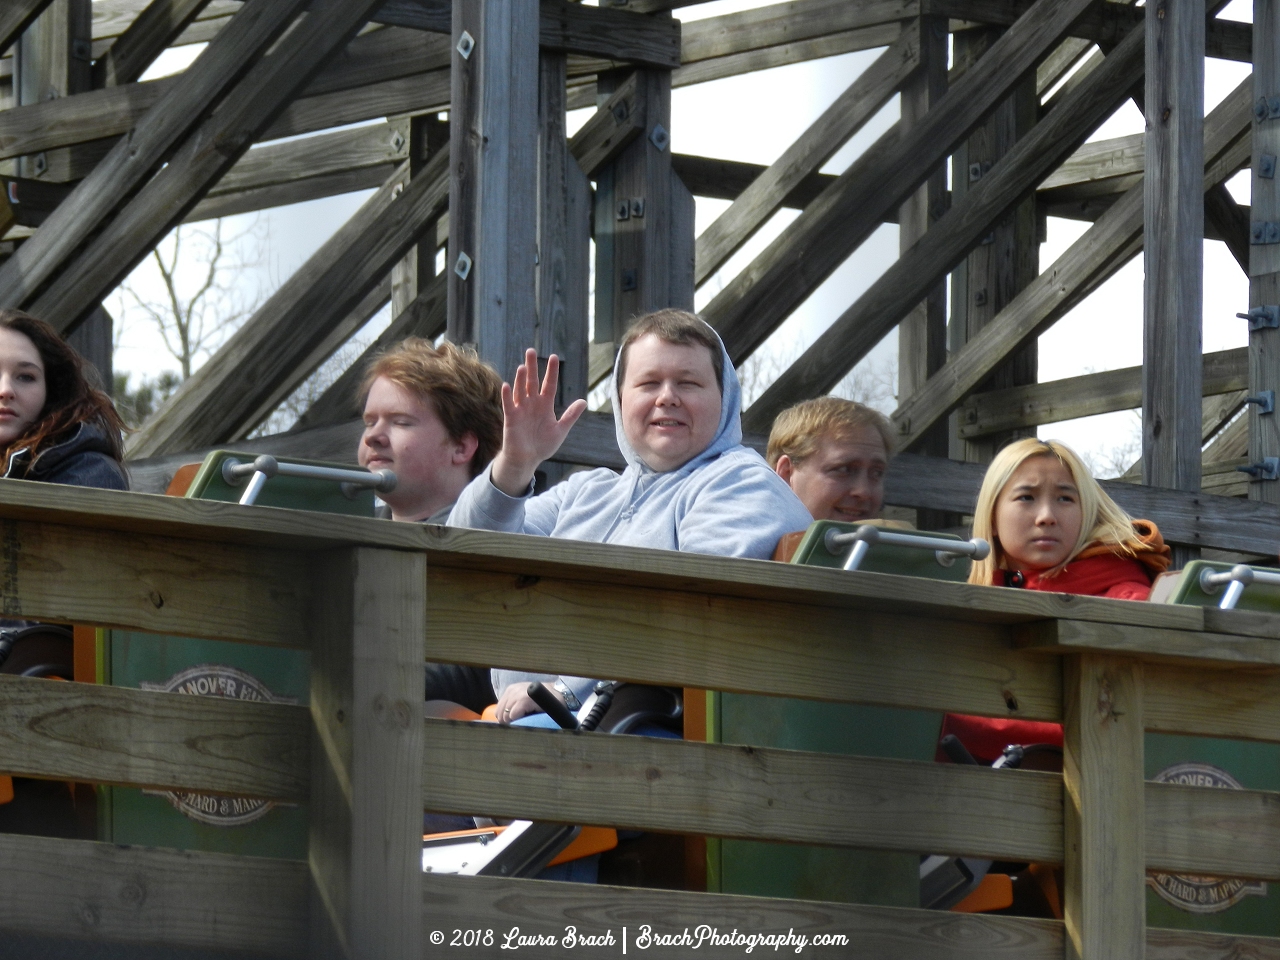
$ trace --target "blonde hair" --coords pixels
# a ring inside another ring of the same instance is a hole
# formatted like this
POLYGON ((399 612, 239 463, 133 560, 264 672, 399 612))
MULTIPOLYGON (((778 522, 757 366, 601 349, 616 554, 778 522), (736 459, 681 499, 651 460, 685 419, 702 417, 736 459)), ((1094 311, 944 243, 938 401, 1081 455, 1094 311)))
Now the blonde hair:
POLYGON ((991 551, 987 558, 973 563, 968 582, 973 584, 990 585, 994 583, 996 570, 1006 569, 1006 558, 995 527, 995 512, 999 497, 1018 468, 1027 460, 1039 456, 1054 456, 1071 475, 1079 493, 1082 521, 1077 541, 1065 561, 1040 576, 1051 577, 1060 572, 1089 545, 1094 543, 1112 545, 1132 556, 1141 542, 1133 527, 1133 519, 1111 499, 1092 476, 1074 451, 1058 441, 1025 438, 1013 442, 1000 451, 989 466, 982 483, 974 513, 973 536, 990 542, 991 551))
POLYGON ((855 431, 868 427, 874 428, 882 438, 887 456, 891 456, 894 452, 892 427, 885 416, 872 408, 857 402, 829 396, 801 402, 783 411, 774 421, 768 441, 766 459, 770 467, 775 468, 780 457, 785 454, 794 464, 799 464, 814 453, 823 439, 846 439, 855 431))

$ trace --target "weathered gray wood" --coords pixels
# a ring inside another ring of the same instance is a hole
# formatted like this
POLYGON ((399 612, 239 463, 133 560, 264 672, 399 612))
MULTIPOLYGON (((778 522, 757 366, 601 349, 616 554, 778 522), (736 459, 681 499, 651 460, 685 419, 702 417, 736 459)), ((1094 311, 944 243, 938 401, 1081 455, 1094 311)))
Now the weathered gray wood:
POLYGON ((210 0, 153 0, 129 27, 93 65, 94 87, 109 87, 137 81, 156 58, 179 37, 208 4, 210 0))
POLYGON ((14 775, 219 793, 301 802, 306 800, 309 782, 308 715, 298 706, 153 692, 105 686, 48 682, 6 675, 0 678, 0 767, 14 775))
POLYGON ((680 21, 670 18, 639 16, 629 11, 583 5, 562 0, 542 0, 540 7, 540 42, 543 49, 560 52, 571 52, 653 67, 672 69, 680 64, 683 54, 680 21))
POLYGON ((1277 960, 1280 956, 1280 938, 1245 936, 1153 928, 1148 928, 1146 938, 1146 960, 1215 960, 1222 957, 1238 957, 1249 960, 1277 960))
POLYGON ((795 751, 629 737, 589 737, 573 742, 552 732, 503 729, 497 725, 427 720, 424 767, 433 773, 424 783, 422 803, 427 810, 453 811, 714 835, 908 851, 926 850, 1057 863, 1062 860, 1061 778, 1037 772, 1025 777, 979 768, 901 760, 841 757, 795 751), (568 781, 578 786, 569 797, 555 787, 568 781), (476 766, 478 756, 488 758, 483 769, 476 766))
MULTIPOLYGON (((898 395, 905 398, 913 393, 945 364, 947 351, 947 310, 945 282, 939 282, 928 290, 924 298, 900 322, 898 332, 898 395)), ((948 39, 947 24, 942 18, 926 17, 918 21, 921 69, 901 88, 900 122, 906 130, 922 119, 932 104, 941 99, 947 87, 948 39)), ((899 255, 910 249, 944 213, 949 202, 945 161, 902 206, 899 212, 899 255)), ((915 446, 915 452, 935 456, 945 456, 950 452, 946 428, 941 425, 915 446)), ((917 521, 921 527, 932 529, 954 526, 958 519, 931 511, 918 511, 917 521)))
POLYGON ((898 40, 855 80, 813 124, 698 237, 696 279, 699 284, 715 273, 752 234, 778 210, 784 200, 804 178, 816 172, 852 136, 861 128, 919 67, 921 50, 920 25, 916 23, 903 31, 898 40))
MULTIPOLYGON (((986 377, 1009 352, 1056 321, 1142 248, 1143 186, 1134 186, 1101 217, 1092 228, 1006 308, 1005 312, 957 355, 925 386, 898 409, 893 417, 906 444, 942 418, 986 377)), ((1252 107, 1252 84, 1247 80, 1230 93, 1205 121, 1205 186, 1220 182, 1235 169, 1234 159, 1246 145, 1252 107)))
MULTIPOLYGON (((1144 245, 1145 268, 1143 362, 1143 479, 1146 484, 1194 491, 1199 488, 1201 467, 1201 384, 1204 205, 1204 0, 1186 0, 1178 3, 1156 3, 1146 8, 1146 111, 1144 245)), ((1190 559, 1190 553, 1175 554, 1175 562, 1190 559)))
POLYGON ((632 140, 645 131, 647 110, 637 76, 633 73, 624 80, 597 109, 595 114, 583 125, 569 142, 569 150, 576 159, 581 169, 588 177, 593 176, 602 168, 613 161, 632 140))
MULTIPOLYGON (((670 71, 643 70, 635 72, 635 81, 646 106, 645 130, 619 154, 611 166, 597 173, 593 236, 596 244, 595 289, 595 340, 619 341, 633 318, 663 307, 684 305, 693 298, 674 286, 671 267, 672 187, 670 139, 671 123, 671 76, 670 71)), ((626 78, 614 74, 607 82, 619 84, 626 78)))
MULTIPOLYGON (((935 227, 894 264, 803 353, 743 415, 747 429, 765 430, 779 411, 794 402, 827 392, 859 359, 867 353, 946 271, 956 264, 1034 185, 1036 181, 1077 146, 1140 75, 1142 60, 1142 30, 1137 27, 1092 75, 1020 140, 996 167, 976 181, 935 227)), ((745 306, 723 315, 729 343, 746 345, 738 336, 766 331, 763 321, 777 316, 770 308, 757 306, 747 314, 745 306)), ((962 91, 992 57, 1004 57, 1000 46, 1015 33, 1016 26, 1002 36, 946 96, 962 91)), ((847 196, 864 189, 847 180, 848 172, 817 202, 821 209, 834 210, 825 198, 836 192, 847 196)), ((789 234, 786 230, 769 249, 776 252, 775 265, 794 255, 795 247, 782 242, 789 234)), ((897 146, 913 140, 936 111, 932 110, 920 127, 900 139, 897 146)), ((780 276, 772 287, 781 297, 792 285, 780 276)), ((736 281, 712 302, 712 306, 738 285, 736 281)), ((811 253, 801 273, 809 277, 808 263, 816 258, 811 253)), ((896 176, 892 168, 881 172, 886 179, 896 176)), ((808 211, 791 224, 793 228, 804 220, 808 211)), ((916 160, 903 157, 900 162, 916 164, 916 160)), ((781 303, 767 290, 771 303, 781 303)), ((914 394, 922 398, 927 387, 914 394)), ((883 151, 886 158, 896 152, 883 151)))
MULTIPOLYGON (((619 946, 599 950, 621 950, 622 925, 629 929, 628 956, 638 952, 635 939, 640 926, 647 923, 655 934, 676 935, 688 929, 691 935, 703 924, 724 934, 732 931, 791 932, 808 940, 803 955, 830 960, 847 956, 864 956, 884 960, 923 960, 945 956, 949 960, 1062 960, 1063 930, 1061 922, 982 914, 939 913, 929 910, 621 887, 556 884, 494 878, 428 875, 424 877, 423 905, 426 925, 434 929, 490 929, 503 933, 518 925, 522 934, 562 937, 570 924, 583 934, 600 935, 610 929, 619 946), (846 938, 828 946, 814 946, 814 937, 829 935, 846 938)), ((697 954, 719 960, 736 960, 745 948, 702 943, 697 954)), ((663 946, 652 942, 643 953, 661 960, 676 960, 689 954, 690 946, 663 946)), ((1202 934, 1174 934, 1180 943, 1208 937, 1202 934)), ((1211 955, 1219 958, 1236 938, 1222 937, 1224 951, 1211 955)), ((1273 960, 1270 953, 1259 960, 1273 960)))
MULTIPOLYGON (((299 419, 292 431, 305 431, 340 423, 360 414, 356 393, 366 369, 377 355, 408 336, 417 336, 433 339, 443 332, 446 322, 447 292, 445 274, 431 279, 415 300, 395 317, 387 328, 361 355, 308 409, 299 419)), ((353 440, 347 449, 343 448, 340 459, 354 461, 356 446, 353 440)))
POLYGON ((183 218, 183 223, 191 223, 330 197, 360 191, 375 190, 383 185, 395 173, 398 163, 362 167, 316 177, 312 177, 205 198, 183 218))
POLYGON ((313 885, 310 957, 420 960, 424 949, 421 906, 421 807, 423 743, 421 704, 424 676, 421 639, 425 626, 425 555, 397 551, 357 549, 330 552, 316 563, 319 601, 312 617, 311 710, 313 722, 309 860, 313 885))
POLYGON ((462 0, 454 6, 453 37, 456 46, 465 31, 475 45, 468 58, 454 51, 452 73, 450 163, 450 238, 446 269, 449 285, 449 336, 453 342, 474 344, 482 358, 510 377, 532 342, 537 305, 536 297, 538 108, 538 48, 536 28, 538 8, 534 0, 462 0))
POLYGON ((1145 822, 1143 769, 1143 667, 1138 663, 1094 653, 1068 657, 1064 672, 1064 766, 1065 849, 1063 907, 1069 958, 1107 958, 1143 960, 1145 940, 1145 822))
POLYGON ((307 881, 305 864, 293 861, 4 834, 0 839, 0 853, 7 867, 0 877, 0 894, 7 905, 0 927, 15 934, 35 934, 58 938, 74 937, 100 942, 253 953, 298 958, 306 956, 307 881))
MULTIPOLYGON (((1133 367, 976 394, 968 398, 959 410, 959 434, 966 438, 1139 407, 1141 403, 1141 367, 1133 367)), ((1205 396, 1232 393, 1248 387, 1248 357, 1246 348, 1204 354, 1202 380, 1205 396)))
MULTIPOLYGON (((1253 76, 1253 97, 1275 96, 1280 81, 1280 6, 1274 0, 1254 0, 1254 44, 1258 54, 1253 76)), ((1280 156, 1280 126, 1273 120, 1258 121, 1255 116, 1252 126, 1252 187, 1250 220, 1262 223, 1280 221, 1280 193, 1274 180, 1260 176, 1263 155, 1280 156)), ((1264 391, 1280 391, 1280 329, 1265 328, 1249 332, 1249 391, 1256 395, 1264 391)), ((1249 247, 1250 307, 1280 304, 1280 249, 1274 244, 1256 244, 1249 247)), ((1248 415, 1248 454, 1251 463, 1261 463, 1265 457, 1280 456, 1280 425, 1275 414, 1263 415, 1252 405, 1248 415)), ((1249 482, 1248 494, 1251 499, 1274 504, 1280 503, 1280 483, 1273 481, 1249 482)))
POLYGON ((927 178, 937 156, 954 148, 1066 32, 1071 23, 1089 4, 1084 0, 1061 2, 1040 1, 993 46, 990 52, 951 89, 928 115, 907 134, 888 133, 852 165, 824 195, 791 224, 704 309, 703 316, 722 333, 731 356, 738 362, 752 352, 778 324, 882 222, 885 211, 898 205, 927 178))
MULTIPOLYGON (((0 300, 15 306, 31 305, 43 287, 67 267, 79 247, 105 224, 122 197, 133 193, 174 149, 246 73, 260 53, 273 43, 290 23, 303 1, 250 0, 220 35, 135 127, 127 143, 120 142, 54 213, 40 230, 0 267, 0 300)), ((87 311, 83 310, 58 326, 66 330, 87 311)))
POLYGON ((587 394, 589 329, 589 275, 592 188, 566 140, 565 63, 563 55, 542 52, 539 67, 538 164, 538 201, 537 314, 532 345, 543 358, 555 354, 561 359, 559 395, 561 407, 587 394))
POLYGON ((262 403, 279 382, 349 314, 370 289, 379 283, 445 207, 447 197, 447 154, 441 153, 397 195, 403 177, 393 178, 316 252, 211 359, 185 383, 179 393, 134 436, 130 448, 136 457, 189 449, 222 440, 252 426, 250 421, 270 414, 262 403))
MULTIPOLYGON (((32 23, 16 44, 12 61, 14 102, 18 106, 65 98, 89 90, 91 83, 91 66, 86 49, 91 33, 91 3, 86 0, 56 0, 32 23)), ((84 148, 49 151, 20 158, 17 165, 17 175, 52 182, 66 182, 82 175, 79 169, 84 148)))
POLYGON ((11 0, 0 13, 0 53, 5 53, 21 35, 53 0, 11 0))

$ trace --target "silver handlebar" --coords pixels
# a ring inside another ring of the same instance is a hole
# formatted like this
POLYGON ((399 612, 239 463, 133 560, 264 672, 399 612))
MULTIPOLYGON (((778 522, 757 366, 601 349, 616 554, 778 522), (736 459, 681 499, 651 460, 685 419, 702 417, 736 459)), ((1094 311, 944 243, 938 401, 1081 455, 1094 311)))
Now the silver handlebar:
POLYGON ((1234 609, 1244 591, 1245 587, 1253 583, 1280 585, 1280 573, 1258 570, 1244 564, 1234 565, 1229 571, 1218 572, 1208 569, 1202 571, 1199 578, 1200 587, 1206 594, 1214 595, 1223 584, 1228 585, 1219 605, 1219 609, 1234 609))
POLYGON ((243 462, 235 458, 229 458, 223 462, 221 469, 223 480, 232 486, 239 486, 247 476, 251 478, 248 485, 239 502, 242 506, 254 504, 267 480, 278 475, 285 476, 334 481, 342 485, 344 493, 352 494, 355 490, 369 488, 384 493, 393 491, 397 484, 396 475, 388 469, 375 472, 303 464, 281 463, 270 455, 262 455, 249 462, 243 462))
POLYGON ((933 551, 939 562, 948 567, 957 556, 967 556, 974 560, 983 560, 990 554, 990 545, 984 540, 977 538, 966 541, 959 541, 917 533, 907 533, 882 529, 871 525, 862 525, 856 531, 842 532, 835 528, 828 529, 823 540, 827 551, 837 556, 846 545, 852 545, 842 569, 853 571, 857 570, 872 545, 879 543, 933 551))

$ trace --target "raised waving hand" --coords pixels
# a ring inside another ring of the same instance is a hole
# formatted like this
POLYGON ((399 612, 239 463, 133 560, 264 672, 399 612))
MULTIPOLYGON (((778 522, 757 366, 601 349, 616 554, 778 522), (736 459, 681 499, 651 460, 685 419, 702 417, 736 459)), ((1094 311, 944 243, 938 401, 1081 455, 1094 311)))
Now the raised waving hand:
POLYGON ((557 452, 569 431, 586 409, 586 400, 576 399, 557 420, 554 405, 558 384, 559 358, 553 354, 548 360, 546 374, 539 389, 536 350, 527 349, 524 364, 519 366, 511 384, 502 383, 502 402, 504 415, 503 444, 492 465, 491 480, 497 488, 510 496, 517 497, 524 495, 538 465, 557 452))

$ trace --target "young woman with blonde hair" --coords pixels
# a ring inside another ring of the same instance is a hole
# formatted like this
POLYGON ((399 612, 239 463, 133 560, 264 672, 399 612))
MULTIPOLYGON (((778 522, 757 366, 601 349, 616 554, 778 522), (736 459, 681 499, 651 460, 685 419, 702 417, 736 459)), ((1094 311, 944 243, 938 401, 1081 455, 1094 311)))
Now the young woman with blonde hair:
POLYGON ((973 535, 989 541, 993 548, 988 558, 972 565, 969 583, 1134 600, 1147 600, 1154 577, 1168 568, 1171 554, 1153 522, 1131 518, 1105 492, 1070 448, 1059 442, 1028 438, 1016 441, 1000 451, 987 470, 975 507, 973 535))

